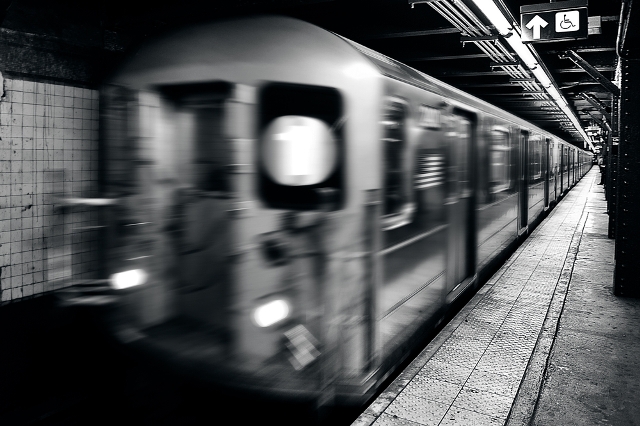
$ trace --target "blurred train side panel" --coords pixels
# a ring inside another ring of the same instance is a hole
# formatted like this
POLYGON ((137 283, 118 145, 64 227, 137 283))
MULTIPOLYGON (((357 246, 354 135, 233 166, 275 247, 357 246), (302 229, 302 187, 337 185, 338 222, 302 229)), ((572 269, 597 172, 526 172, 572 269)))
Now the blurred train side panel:
MULTIPOLYGON (((112 200, 101 209, 105 226, 105 285, 91 287, 91 295, 101 295, 95 310, 106 326, 124 344, 207 382, 286 398, 331 398, 361 404, 417 342, 416 336, 446 313, 446 309, 467 289, 479 284, 491 264, 524 237, 542 217, 591 166, 591 156, 537 127, 439 81, 350 41, 295 19, 262 17, 194 27, 169 35, 142 48, 101 92, 104 200, 112 200)), ((72 297, 88 305, 99 299, 83 298, 90 289, 77 285, 72 297)))

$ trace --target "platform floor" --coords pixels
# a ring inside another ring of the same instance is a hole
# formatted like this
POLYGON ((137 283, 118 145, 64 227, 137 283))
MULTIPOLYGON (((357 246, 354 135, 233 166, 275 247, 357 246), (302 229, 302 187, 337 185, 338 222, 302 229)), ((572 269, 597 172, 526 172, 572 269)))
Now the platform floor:
POLYGON ((640 369, 637 362, 640 352, 640 300, 618 298, 612 293, 614 241, 607 238, 608 215, 598 169, 594 167, 569 193, 504 265, 424 350, 364 412, 352 425, 533 425, 640 424, 640 369))

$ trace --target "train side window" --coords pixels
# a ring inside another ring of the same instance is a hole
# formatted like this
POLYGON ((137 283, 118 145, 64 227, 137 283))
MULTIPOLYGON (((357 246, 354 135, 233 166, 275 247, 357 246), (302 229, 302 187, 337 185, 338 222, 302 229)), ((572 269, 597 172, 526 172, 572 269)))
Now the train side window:
POLYGON ((406 136, 406 121, 408 110, 406 102, 399 98, 394 97, 387 99, 381 123, 383 132, 382 144, 383 156, 383 178, 384 198, 382 226, 386 230, 391 230, 407 224, 411 221, 414 209, 414 205, 412 197, 412 171, 408 156, 408 144, 406 136))
POLYGON ((223 108, 223 103, 221 102, 216 105, 211 105, 206 108, 200 108, 194 111, 196 118, 196 128, 194 158, 195 174, 195 187, 203 191, 212 192, 229 192, 229 185, 226 165, 231 163, 230 153, 222 130, 223 108))
POLYGON ((509 133, 508 129, 496 126, 492 129, 491 136, 489 156, 490 178, 490 192, 495 193, 501 192, 507 190, 510 186, 511 166, 510 162, 511 156, 510 150, 509 133))
POLYGON ((529 155, 530 153, 529 160, 531 165, 530 172, 530 181, 533 182, 541 179, 542 175, 542 168, 541 149, 542 145, 540 136, 530 137, 529 147, 530 149, 529 155))
POLYGON ((460 116, 458 124, 458 138, 465 143, 455 143, 456 151, 457 175, 461 190, 464 191, 470 189, 469 174, 469 143, 471 136, 471 122, 465 118, 461 117, 460 116))
POLYGON ((555 170, 554 149, 554 143, 553 141, 549 141, 549 168, 548 166, 549 172, 549 178, 551 178, 555 176, 555 170))

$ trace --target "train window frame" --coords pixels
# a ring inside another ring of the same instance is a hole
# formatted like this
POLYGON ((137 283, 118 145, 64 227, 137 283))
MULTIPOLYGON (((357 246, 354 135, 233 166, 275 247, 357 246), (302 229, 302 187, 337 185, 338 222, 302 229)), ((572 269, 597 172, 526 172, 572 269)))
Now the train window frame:
POLYGON ((529 137, 529 161, 530 165, 529 172, 529 178, 531 183, 539 181, 542 177, 542 135, 536 134, 529 137))
POLYGON ((501 126, 492 126, 490 130, 491 137, 490 140, 490 147, 489 151, 491 155, 489 156, 490 180, 490 193, 494 194, 508 190, 511 185, 511 134, 508 128, 501 126), (493 179, 494 164, 503 164, 502 173, 499 180, 497 180, 498 184, 495 184, 496 180, 493 179), (504 134, 506 145, 502 145, 498 148, 495 144, 496 140, 493 136, 497 133, 504 134), (504 163, 494 163, 493 161, 494 155, 492 155, 495 151, 502 153, 504 163))
POLYGON ((457 126, 455 130, 456 137, 460 139, 464 136, 467 140, 468 143, 464 144, 454 144, 454 149, 455 155, 460 156, 455 168, 455 173, 458 190, 457 194, 462 195, 471 191, 470 170, 471 166, 471 158, 470 158, 473 140, 474 124, 473 120, 465 113, 458 112, 453 114, 457 119, 457 126), (461 128, 464 128, 465 133, 460 132, 461 128), (464 147, 464 150, 460 149, 464 147))
POLYGON ((397 96, 386 96, 383 103, 383 110, 380 122, 382 129, 381 146, 383 167, 382 180, 383 200, 381 223, 382 231, 388 231, 402 227, 411 223, 416 209, 413 191, 413 180, 414 174, 412 168, 414 164, 409 160, 410 150, 407 127, 411 112, 409 103, 404 98, 397 96), (388 198, 388 186, 387 179, 389 175, 387 157, 388 144, 392 138, 388 136, 390 131, 396 130, 391 125, 391 121, 387 120, 388 112, 392 111, 395 105, 401 112, 399 131, 401 139, 399 160, 397 160, 399 168, 397 172, 399 178, 398 189, 401 199, 397 208, 390 213, 386 213, 388 198))
POLYGON ((475 184, 471 181, 474 165, 471 156, 474 149, 476 134, 477 118, 474 113, 462 108, 454 107, 453 111, 446 115, 444 119, 444 125, 445 131, 444 138, 446 146, 447 190, 447 196, 451 199, 456 199, 460 197, 466 197, 473 193, 475 184), (464 136, 467 143, 463 144, 455 140, 460 139, 464 136), (454 161, 455 157, 462 161, 454 161), (464 133, 460 130, 464 129, 464 133))
POLYGON ((556 166, 554 158, 554 153, 555 143, 553 139, 548 139, 549 143, 549 147, 548 151, 549 155, 548 163, 549 179, 554 178, 556 175, 556 169, 555 171, 556 166))

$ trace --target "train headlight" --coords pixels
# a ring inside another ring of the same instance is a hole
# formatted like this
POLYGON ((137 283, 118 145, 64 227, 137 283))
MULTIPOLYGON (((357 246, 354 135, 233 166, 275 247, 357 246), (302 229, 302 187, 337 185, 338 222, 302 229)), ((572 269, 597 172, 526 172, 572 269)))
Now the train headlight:
POLYGON ((268 126, 263 136, 262 162, 270 178, 280 185, 295 186, 303 186, 321 183, 329 177, 337 165, 337 146, 329 127, 324 121, 306 116, 280 116, 272 121, 268 126))
POLYGON ((253 321, 260 327, 268 327, 287 318, 290 312, 290 307, 287 301, 280 299, 272 300, 256 308, 253 313, 253 321))
POLYGON ((147 275, 145 271, 141 269, 135 269, 117 273, 116 273, 111 276, 111 287, 117 290, 124 289, 140 285, 145 283, 147 279, 147 275))

